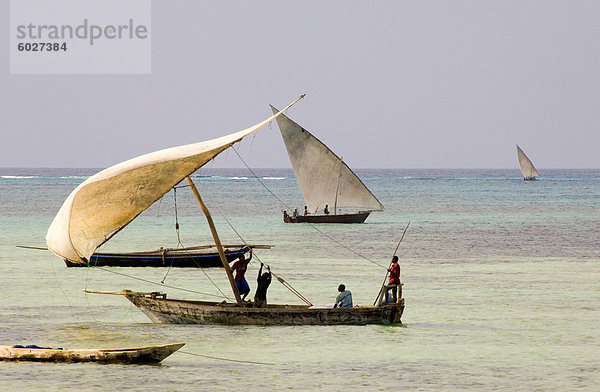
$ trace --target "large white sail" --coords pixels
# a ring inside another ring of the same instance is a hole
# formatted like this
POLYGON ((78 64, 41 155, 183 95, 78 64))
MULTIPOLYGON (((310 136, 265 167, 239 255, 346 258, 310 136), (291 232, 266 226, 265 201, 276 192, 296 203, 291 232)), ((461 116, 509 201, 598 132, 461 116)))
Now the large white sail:
MULTIPOLYGON (((46 240, 49 249, 58 255, 74 262, 86 262, 96 249, 176 185, 232 145, 265 125, 277 117, 277 113, 253 127, 212 140, 161 150, 137 157, 108 168, 90 177, 76 188, 65 201, 48 229, 46 240)), ((286 109, 299 100, 299 98, 292 103, 286 109)))
MULTIPOLYGON (((345 163, 324 144, 306 130, 286 116, 282 114, 276 119, 286 146, 295 175, 307 207, 312 212, 322 211, 327 204, 332 211, 335 205, 338 208, 354 208, 370 210, 383 210, 383 206, 379 201, 345 163)), ((278 110, 271 106, 274 114, 278 110)))
POLYGON ((539 175, 536 169, 529 158, 525 154, 520 147, 516 145, 519 164, 523 175, 525 179, 532 179, 539 175))

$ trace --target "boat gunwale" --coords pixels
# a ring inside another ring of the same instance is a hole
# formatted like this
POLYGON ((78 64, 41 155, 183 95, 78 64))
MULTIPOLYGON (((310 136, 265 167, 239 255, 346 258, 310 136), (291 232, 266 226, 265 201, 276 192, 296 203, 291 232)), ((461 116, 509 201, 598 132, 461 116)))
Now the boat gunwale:
MULTIPOLYGON (((134 298, 156 301, 161 301, 171 304, 177 304, 195 306, 195 305, 207 307, 212 310, 243 311, 248 311, 258 313, 263 313, 266 311, 275 311, 279 312, 296 311, 321 312, 331 312, 372 311, 378 309, 397 307, 397 304, 373 305, 355 305, 350 308, 346 308, 338 307, 338 308, 316 305, 311 306, 298 304, 269 304, 265 307, 253 307, 251 302, 246 302, 244 307, 239 307, 236 303, 221 301, 222 302, 180 299, 160 298, 160 296, 167 294, 159 293, 142 293, 130 292, 124 289, 123 295, 133 302, 134 298)), ((404 299, 400 306, 404 306, 404 299)))
MULTIPOLYGON (((182 248, 178 249, 170 248, 165 248, 164 251, 165 257, 190 256, 197 256, 212 255, 217 252, 211 248, 193 247, 188 248, 182 248)), ((159 249, 158 250, 134 252, 97 252, 92 255, 92 257, 97 256, 105 257, 110 256, 162 256, 164 252, 159 249)), ((251 246, 241 246, 237 249, 232 247, 223 249, 225 252, 236 253, 242 251, 249 252, 251 246)))

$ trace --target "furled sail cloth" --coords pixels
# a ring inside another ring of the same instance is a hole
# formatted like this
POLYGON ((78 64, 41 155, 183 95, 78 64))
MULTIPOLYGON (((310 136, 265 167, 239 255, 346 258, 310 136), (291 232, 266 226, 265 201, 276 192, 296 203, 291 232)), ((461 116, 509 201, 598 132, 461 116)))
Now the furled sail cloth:
MULTIPOLYGON (((112 235, 125 226, 181 181, 193 173, 230 146, 269 123, 280 114, 277 113, 260 123, 244 130, 211 140, 157 151, 134 158, 103 170, 90 177, 76 188, 65 201, 48 229, 46 240, 49 249, 56 254, 74 262, 84 262, 90 258, 96 248, 108 240, 112 235)), ((285 108, 287 109, 303 97, 303 95, 285 108)))
POLYGON ((517 144, 517 152, 520 168, 525 179, 530 179, 534 178, 539 175, 536 169, 529 158, 525 154, 517 144))
MULTIPOLYGON (((283 114, 277 118, 277 123, 281 131, 296 178, 309 211, 315 212, 323 209, 327 203, 332 210, 335 204, 339 208, 358 208, 370 210, 383 210, 383 206, 379 201, 345 163, 324 144, 306 130, 283 114)), ((273 113, 278 113, 277 109, 271 106, 273 113)))

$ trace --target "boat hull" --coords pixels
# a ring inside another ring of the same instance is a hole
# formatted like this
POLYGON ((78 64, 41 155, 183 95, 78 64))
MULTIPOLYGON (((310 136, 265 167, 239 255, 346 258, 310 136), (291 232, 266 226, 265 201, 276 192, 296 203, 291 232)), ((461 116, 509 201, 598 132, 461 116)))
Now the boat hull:
POLYGON ((67 350, 43 348, 19 348, 8 346, 0 346, 0 360, 9 361, 61 362, 88 362, 111 363, 158 363, 182 347, 184 343, 130 348, 106 349, 81 349, 67 350))
POLYGON ((362 211, 362 212, 347 214, 325 215, 300 215, 295 217, 287 215, 286 217, 284 214, 284 222, 287 223, 304 223, 302 222, 311 223, 362 223, 366 220, 370 213, 369 211, 362 211))
MULTIPOLYGON (((96 253, 92 255, 88 264, 81 263, 77 263, 64 259, 66 267, 108 266, 113 267, 163 267, 186 268, 194 268, 221 267, 223 266, 218 252, 207 252, 206 250, 184 249, 173 250, 130 253, 96 253)), ((228 262, 231 262, 249 251, 250 247, 244 247, 239 249, 225 249, 225 256, 228 262)))
POLYGON ((265 308, 253 308, 251 304, 245 307, 240 307, 235 304, 197 301, 166 299, 166 294, 156 293, 147 294, 124 291, 124 295, 137 307, 154 322, 160 323, 183 324, 217 324, 240 325, 326 325, 379 324, 399 324, 404 308, 403 298, 399 303, 380 306, 357 306, 350 308, 320 308, 297 305, 270 305, 265 308))

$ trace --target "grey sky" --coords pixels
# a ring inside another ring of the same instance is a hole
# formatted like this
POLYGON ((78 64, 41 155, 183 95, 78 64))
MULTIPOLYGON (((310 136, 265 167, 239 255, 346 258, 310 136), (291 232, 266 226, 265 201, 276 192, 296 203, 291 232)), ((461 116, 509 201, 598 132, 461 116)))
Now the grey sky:
MULTIPOLYGON (((5 31, 0 37, 0 167, 104 167, 153 150, 210 139, 251 126, 269 116, 269 104, 282 107, 304 92, 308 95, 288 112, 289 116, 317 136, 354 168, 517 168, 515 144, 519 144, 538 168, 600 168, 600 1, 251 1, 152 1, 152 75, 9 75, 9 1, 0 2, 0 19, 5 31)), ((238 146, 243 158, 253 167, 291 167, 276 123, 238 146)), ((224 154, 210 167, 244 167, 234 153, 224 154)))

